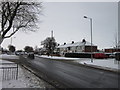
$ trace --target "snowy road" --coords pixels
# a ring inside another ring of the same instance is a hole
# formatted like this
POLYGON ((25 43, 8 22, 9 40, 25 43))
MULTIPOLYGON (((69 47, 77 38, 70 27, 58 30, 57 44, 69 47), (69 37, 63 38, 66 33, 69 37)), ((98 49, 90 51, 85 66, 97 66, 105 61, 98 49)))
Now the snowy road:
POLYGON ((79 65, 79 66, 71 64, 65 63, 61 61, 53 60, 49 59, 41 58, 36 57, 34 60, 24 60, 27 65, 31 68, 37 71, 37 72, 41 72, 43 73, 54 80, 55 80, 62 84, 66 87, 71 88, 118 88, 118 74, 116 73, 111 72, 97 69, 83 66, 79 65))

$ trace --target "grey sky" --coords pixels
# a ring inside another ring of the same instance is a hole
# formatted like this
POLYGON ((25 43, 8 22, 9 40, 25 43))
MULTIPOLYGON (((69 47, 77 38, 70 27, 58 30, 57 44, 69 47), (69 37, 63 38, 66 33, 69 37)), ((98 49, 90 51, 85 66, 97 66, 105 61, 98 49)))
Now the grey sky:
MULTIPOLYGON (((35 33, 29 32, 27 34, 20 31, 16 33, 13 37, 17 37, 13 39, 13 45, 15 45, 17 49, 22 49, 27 45, 33 46, 33 47, 37 46, 40 47, 40 42, 44 40, 45 38, 50 36, 51 30, 55 31, 54 32, 54 36, 57 42, 61 44, 65 43, 63 42, 69 43, 72 41, 73 41, 77 42, 82 40, 84 38, 88 41, 90 42, 90 23, 88 19, 84 19, 83 16, 85 15, 92 18, 93 20, 93 43, 98 46, 98 48, 102 49, 115 46, 115 38, 117 34, 118 26, 118 3, 116 2, 44 2, 43 5, 44 8, 43 13, 44 15, 40 17, 42 21, 39 25, 40 28, 38 32, 35 33)), ((3 42, 2 46, 5 48, 10 44, 10 39, 7 39, 3 42)))

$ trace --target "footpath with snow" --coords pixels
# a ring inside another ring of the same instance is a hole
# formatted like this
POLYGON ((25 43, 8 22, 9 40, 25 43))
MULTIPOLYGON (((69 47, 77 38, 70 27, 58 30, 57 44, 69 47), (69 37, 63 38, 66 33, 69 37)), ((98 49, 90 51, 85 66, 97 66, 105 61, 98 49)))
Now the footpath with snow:
POLYGON ((120 70, 120 66, 119 68, 120 62, 114 59, 93 59, 93 62, 91 62, 91 59, 88 59, 86 60, 77 61, 78 63, 86 65, 93 67, 100 68, 101 69, 113 71, 118 72, 116 71, 120 70))
POLYGON ((7 60, 12 59, 19 59, 19 56, 13 55, 1 54, 0 55, 0 59, 7 59, 5 60, 9 59, 7 60))

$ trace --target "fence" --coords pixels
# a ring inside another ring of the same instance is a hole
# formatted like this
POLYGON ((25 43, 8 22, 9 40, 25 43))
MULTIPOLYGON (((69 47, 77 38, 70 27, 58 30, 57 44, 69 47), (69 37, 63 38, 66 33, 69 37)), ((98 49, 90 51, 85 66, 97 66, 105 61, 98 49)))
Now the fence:
POLYGON ((2 80, 17 80, 18 78, 18 64, 16 63, 0 63, 2 66, 1 68, 0 66, 0 68, 2 71, 2 80))

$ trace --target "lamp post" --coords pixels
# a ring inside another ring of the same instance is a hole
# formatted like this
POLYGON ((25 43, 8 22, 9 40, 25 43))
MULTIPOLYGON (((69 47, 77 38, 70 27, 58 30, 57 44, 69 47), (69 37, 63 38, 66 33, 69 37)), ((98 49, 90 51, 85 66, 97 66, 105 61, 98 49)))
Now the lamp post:
POLYGON ((91 62, 93 62, 93 56, 92 53, 93 55, 92 45, 93 47, 92 42, 92 18, 85 16, 83 17, 90 20, 90 24, 91 34, 91 62))

